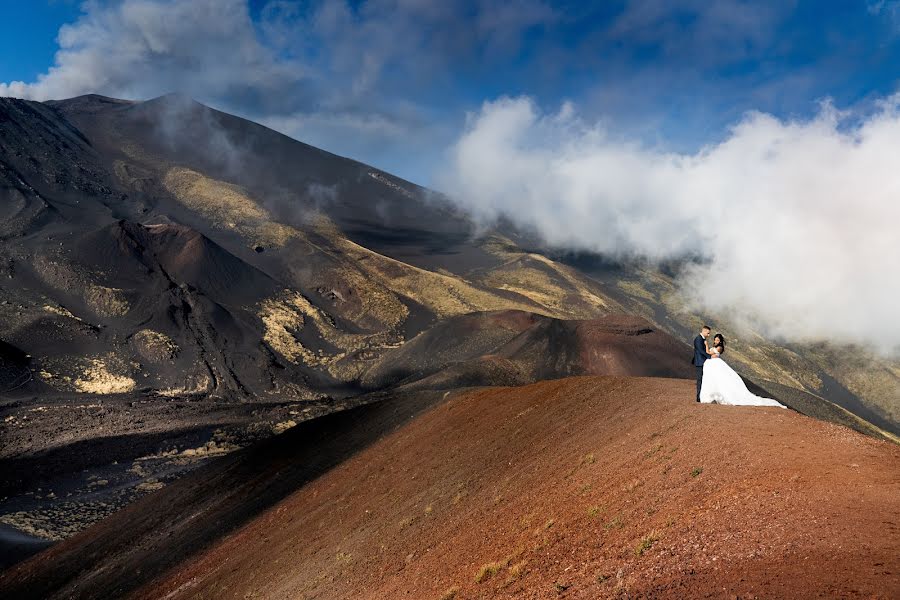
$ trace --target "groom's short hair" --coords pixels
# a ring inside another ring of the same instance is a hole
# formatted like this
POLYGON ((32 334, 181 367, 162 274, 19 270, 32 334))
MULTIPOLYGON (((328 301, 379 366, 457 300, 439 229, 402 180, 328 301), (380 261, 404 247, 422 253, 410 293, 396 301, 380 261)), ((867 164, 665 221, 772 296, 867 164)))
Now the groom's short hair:
POLYGON ((703 325, 701 329, 702 330, 704 330, 711 331, 711 327, 707 325, 703 325))

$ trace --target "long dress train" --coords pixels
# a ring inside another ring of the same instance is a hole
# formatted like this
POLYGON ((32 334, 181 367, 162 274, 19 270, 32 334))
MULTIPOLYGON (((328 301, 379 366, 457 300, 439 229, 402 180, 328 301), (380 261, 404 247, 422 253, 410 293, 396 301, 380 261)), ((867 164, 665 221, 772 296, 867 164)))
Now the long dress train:
POLYGON ((705 360, 703 367, 703 375, 700 396, 700 402, 733 405, 773 406, 785 408, 785 406, 773 399, 761 397, 750 392, 741 378, 721 357, 705 360))

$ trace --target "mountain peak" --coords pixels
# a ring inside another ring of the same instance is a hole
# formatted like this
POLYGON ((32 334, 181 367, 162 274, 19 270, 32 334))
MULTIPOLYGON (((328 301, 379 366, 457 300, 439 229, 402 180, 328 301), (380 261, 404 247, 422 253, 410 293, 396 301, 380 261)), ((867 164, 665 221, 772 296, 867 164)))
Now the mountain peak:
POLYGON ((165 104, 191 106, 197 106, 207 108, 207 106, 188 95, 179 91, 174 91, 146 100, 143 104, 165 104))
POLYGON ((129 106, 139 102, 132 100, 115 98, 93 93, 70 98, 57 100, 50 100, 43 102, 47 105, 57 107, 77 107, 83 110, 92 107, 108 107, 111 105, 129 106))

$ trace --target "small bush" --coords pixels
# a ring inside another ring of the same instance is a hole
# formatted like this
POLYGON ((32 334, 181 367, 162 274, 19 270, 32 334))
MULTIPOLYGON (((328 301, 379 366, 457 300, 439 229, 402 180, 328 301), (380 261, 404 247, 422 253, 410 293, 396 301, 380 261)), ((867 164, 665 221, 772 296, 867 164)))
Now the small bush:
POLYGON ((488 579, 497 573, 502 569, 503 565, 498 562, 493 562, 482 565, 475 577, 475 582, 480 583, 488 579))
POLYGON ((702 473, 704 468, 700 467, 694 467, 691 472, 691 477, 696 477, 702 473))
POLYGON ((459 591, 457 587, 453 587, 446 590, 441 596, 440 600, 454 600, 456 597, 459 591))
POLYGON ((507 579, 508 583, 513 581, 521 577, 524 573, 525 561, 521 561, 509 567, 509 575, 507 579))
POLYGON ((642 539, 638 544, 635 549, 635 556, 641 556, 645 552, 651 548, 655 542, 659 540, 658 535, 654 532, 642 539))
POLYGON ((661 450, 662 450, 663 446, 662 444, 658 444, 658 445, 652 448, 645 453, 645 458, 649 458, 661 450))

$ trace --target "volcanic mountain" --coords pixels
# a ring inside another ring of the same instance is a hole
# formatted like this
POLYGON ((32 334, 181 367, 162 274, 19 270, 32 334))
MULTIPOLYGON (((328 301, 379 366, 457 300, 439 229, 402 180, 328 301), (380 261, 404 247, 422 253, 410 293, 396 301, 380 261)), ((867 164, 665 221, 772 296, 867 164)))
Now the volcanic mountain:
MULTIPOLYGON (((548 248, 535 236, 502 222, 487 230, 443 196, 374 168, 306 145, 262 126, 174 95, 137 103, 92 95, 43 103, 0 98, 0 437, 0 528, 0 540, 13 549, 3 560, 13 562, 53 541, 65 539, 148 494, 161 494, 199 466, 330 414, 374 415, 356 407, 407 402, 415 412, 450 394, 480 386, 519 385, 579 375, 690 378, 688 342, 702 317, 732 331, 720 315, 692 315, 677 299, 678 264, 653 267, 548 248)), ((751 330, 733 328, 728 359, 756 391, 778 398, 795 410, 881 438, 896 439, 900 417, 900 362, 855 349, 778 344, 751 330)))

